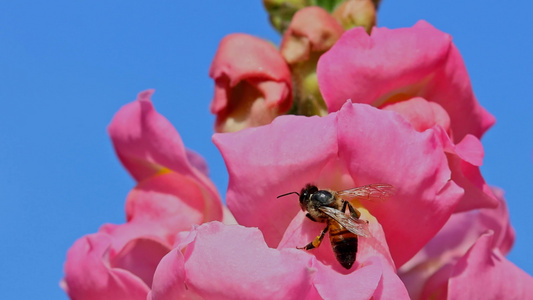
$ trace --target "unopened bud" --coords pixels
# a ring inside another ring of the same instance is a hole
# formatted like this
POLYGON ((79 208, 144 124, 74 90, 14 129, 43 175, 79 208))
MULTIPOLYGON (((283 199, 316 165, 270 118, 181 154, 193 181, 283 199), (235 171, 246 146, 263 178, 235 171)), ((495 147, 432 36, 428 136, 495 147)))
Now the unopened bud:
POLYGON ((307 4, 307 0, 262 0, 265 8, 269 14, 269 19, 274 28, 279 32, 283 34, 288 27, 294 15, 299 9, 304 8, 307 4))
POLYGON ((281 52, 286 61, 290 64, 304 61, 308 59, 311 52, 326 52, 338 40, 344 31, 341 25, 326 11, 319 7, 308 7, 299 11, 295 14, 293 19, 283 37, 281 45, 281 52))
POLYGON ((335 9, 332 14, 342 25, 345 29, 349 29, 358 26, 363 26, 369 35, 371 31, 376 24, 376 7, 373 0, 349 0, 344 2, 335 9))
POLYGON ((297 12, 284 35, 281 46, 281 53, 290 66, 292 73, 294 85, 294 106, 293 113, 305 115, 322 115, 327 114, 327 110, 318 86, 316 71, 316 67, 318 60, 323 53, 333 46, 343 33, 344 29, 327 11, 320 7, 307 7, 297 12))

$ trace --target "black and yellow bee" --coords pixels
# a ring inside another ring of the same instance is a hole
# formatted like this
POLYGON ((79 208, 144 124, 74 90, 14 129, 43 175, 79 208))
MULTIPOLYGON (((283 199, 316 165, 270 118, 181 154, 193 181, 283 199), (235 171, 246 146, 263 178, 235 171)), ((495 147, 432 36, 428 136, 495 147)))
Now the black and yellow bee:
POLYGON ((314 185, 308 184, 302 189, 300 193, 292 192, 278 196, 278 198, 292 194, 298 194, 301 209, 306 212, 306 217, 315 222, 327 223, 325 229, 311 242, 305 246, 297 248, 308 250, 319 247, 326 233, 329 231, 329 236, 332 247, 337 259, 342 266, 347 269, 351 268, 356 259, 358 244, 358 236, 369 237, 368 222, 360 219, 361 213, 343 198, 352 199, 354 198, 363 200, 384 200, 393 194, 394 190, 393 185, 377 183, 340 191, 327 190, 327 189, 320 190, 314 185), (350 212, 349 216, 345 213, 347 206, 350 212))

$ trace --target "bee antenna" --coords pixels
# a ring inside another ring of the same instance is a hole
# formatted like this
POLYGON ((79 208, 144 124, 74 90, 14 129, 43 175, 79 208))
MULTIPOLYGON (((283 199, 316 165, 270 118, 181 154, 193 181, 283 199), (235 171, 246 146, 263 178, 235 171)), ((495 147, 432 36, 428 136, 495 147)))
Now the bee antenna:
POLYGON ((297 192, 290 192, 288 193, 277 196, 277 198, 283 197, 291 194, 297 194, 299 196, 301 195, 297 192))

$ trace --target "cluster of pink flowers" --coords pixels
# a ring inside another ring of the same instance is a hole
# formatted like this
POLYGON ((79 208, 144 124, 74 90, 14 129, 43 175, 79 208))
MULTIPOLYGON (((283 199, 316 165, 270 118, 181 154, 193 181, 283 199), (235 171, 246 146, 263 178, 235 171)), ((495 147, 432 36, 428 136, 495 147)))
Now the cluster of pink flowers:
POLYGON ((411 28, 391 29, 373 27, 370 36, 362 26, 347 30, 324 9, 309 6, 297 12, 285 32, 280 51, 266 41, 243 34, 232 34, 222 40, 210 71, 216 85, 211 110, 217 117, 213 141, 221 152, 230 175, 225 207, 208 177, 206 164, 200 156, 185 148, 178 133, 164 117, 156 112, 150 100, 151 90, 140 93, 137 100, 121 108, 108 127, 118 158, 137 183, 126 199, 126 224, 102 226, 98 232, 78 239, 68 252, 62 286, 72 299, 457 299, 524 299, 533 294, 533 278, 504 258, 513 245, 514 236, 502 191, 488 186, 479 170, 484 154, 480 139, 495 119, 476 101, 464 63, 450 36, 421 21, 411 28), (353 203, 368 223, 370 237, 360 237, 356 263, 348 271, 338 263, 328 242, 310 251, 298 249, 313 240, 325 226, 305 217, 295 194, 277 198, 281 194, 299 190, 309 182, 323 189, 341 190, 374 183, 386 183, 395 187, 392 198, 378 202, 360 200, 353 203))

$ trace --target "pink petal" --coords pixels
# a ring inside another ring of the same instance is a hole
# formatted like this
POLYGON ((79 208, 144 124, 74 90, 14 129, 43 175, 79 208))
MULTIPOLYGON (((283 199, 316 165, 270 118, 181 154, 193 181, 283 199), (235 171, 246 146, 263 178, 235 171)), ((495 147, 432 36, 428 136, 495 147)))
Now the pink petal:
POLYGON ((181 293, 187 292, 205 299, 288 299, 302 297, 311 291, 313 277, 316 271, 312 266, 311 256, 295 249, 287 249, 280 251, 268 248, 259 230, 234 225, 230 226, 217 222, 212 222, 201 225, 197 228, 190 241, 179 246, 184 251, 183 255, 176 251, 172 251, 163 260, 164 264, 160 265, 156 271, 151 299, 169 299, 166 295, 168 290, 175 297, 179 297, 181 293), (178 270, 183 266, 184 274, 178 270), (168 266, 176 271, 171 271, 168 266))
POLYGON ((430 129, 421 133, 416 131, 401 117, 395 113, 382 111, 369 106, 347 103, 338 113, 339 156, 346 164, 356 186, 381 182, 391 184, 396 187, 396 193, 394 197, 382 203, 363 203, 383 227, 392 256, 397 266, 401 266, 428 242, 445 223, 455 208, 463 192, 454 182, 450 181, 450 172, 444 150, 439 138, 440 133, 430 129))
POLYGON ((399 299, 410 299, 405 287, 394 271, 395 270, 385 266, 383 260, 378 257, 374 256, 365 260, 362 267, 351 273, 346 275, 340 274, 325 266, 317 264, 317 274, 315 277, 315 286, 322 299, 399 299))
MULTIPOLYGON (((356 263, 348 270, 344 269, 336 260, 327 234, 320 247, 307 251, 309 253, 315 255, 320 263, 316 264, 317 272, 315 279, 315 286, 320 296, 324 299, 368 299, 372 296, 376 299, 408 299, 407 289, 395 273, 396 269, 390 255, 383 231, 375 218, 369 217, 371 237, 367 238, 359 237, 356 263)), ((293 220, 289 226, 278 248, 291 248, 302 247, 314 239, 326 225, 322 223, 311 222, 302 211, 293 220)))
POLYGON ((150 300, 165 300, 188 299, 199 299, 200 297, 198 294, 188 289, 188 287, 185 282, 186 278, 185 276, 184 261, 183 255, 179 248, 173 250, 163 257, 155 272, 153 279, 152 289, 147 299, 150 300))
POLYGON ((188 149, 186 149, 186 155, 189 162, 192 166, 198 170, 207 177, 209 176, 209 171, 207 163, 203 157, 197 153, 192 150, 188 149))
POLYGON ((492 189, 493 193, 499 201, 499 206, 495 209, 482 210, 482 213, 480 217, 481 221, 486 228, 488 228, 494 232, 494 247, 498 248, 502 254, 507 255, 510 251, 514 243, 516 235, 510 221, 510 217, 503 190, 493 187, 492 189))
POLYGON ((452 178, 465 192, 456 209, 456 213, 480 208, 494 208, 498 205, 498 201, 494 196, 490 188, 485 181, 482 176, 479 169, 484 155, 484 151, 480 141, 475 137, 471 135, 466 135, 458 144, 454 145, 446 133, 441 132, 441 136, 442 140, 445 145, 445 150, 448 154, 449 165, 452 172, 452 178))
POLYGON ((322 118, 316 117, 309 118, 294 116, 285 116, 279 117, 270 125, 249 129, 235 133, 215 134, 212 140, 221 152, 227 166, 230 179, 226 199, 226 203, 240 225, 258 227, 263 234, 268 245, 276 248, 286 228, 299 209, 298 202, 289 197, 276 198, 280 195, 292 191, 299 191, 306 183, 315 181, 326 164, 337 156, 336 122, 334 114, 322 118))
POLYGON ((111 237, 107 252, 110 267, 127 270, 143 280, 149 286, 151 287, 152 277, 156 267, 163 256, 170 251, 176 235, 176 231, 172 232, 157 222, 151 221, 137 221, 118 225, 110 224, 105 224, 100 228, 99 233, 105 234, 111 237))
POLYGON ((471 249, 456 264, 448 286, 448 295, 450 299, 526 299, 533 295, 533 278, 529 275, 506 259, 498 250, 492 248, 493 243, 493 234, 489 233, 481 236, 471 249))
POLYGON ((156 112, 150 100, 154 90, 148 90, 143 92, 139 93, 137 100, 124 106, 117 112, 108 128, 109 133, 116 151, 121 161, 136 181, 141 181, 158 173, 164 168, 169 168, 179 173, 186 174, 192 173, 187 158, 186 151, 178 134, 169 122, 162 116, 156 112))
POLYGON ((414 299, 430 299, 441 300, 448 299, 448 282, 450 278, 453 271, 455 262, 448 262, 443 267, 433 274, 431 276, 427 281, 417 296, 412 295, 410 289, 410 296, 414 299))
POLYGON ((107 257, 107 250, 110 246, 111 238, 104 234, 98 233, 83 237, 75 242, 73 246, 69 249, 64 269, 65 275, 63 285, 70 298, 75 299, 125 299, 145 299, 149 290, 148 286, 138 277, 124 269, 111 267, 107 257))
POLYGON ((204 202, 205 192, 190 178, 174 172, 170 172, 165 174, 153 176, 141 182, 132 190, 128 196, 126 204, 127 223, 119 225, 106 224, 99 230, 114 236, 110 252, 113 256, 121 251, 131 240, 148 238, 168 247, 172 246, 178 233, 184 231, 189 231, 193 225, 202 223, 212 218, 212 211, 205 211, 204 202))
POLYGON ((317 68, 319 85, 330 112, 339 110, 348 98, 356 102, 380 106, 387 102, 396 102, 418 96, 437 103, 446 110, 450 118, 454 141, 460 141, 468 132, 479 138, 494 122, 494 118, 479 105, 473 93, 470 81, 463 61, 456 47, 452 44, 450 36, 436 29, 424 21, 420 21, 414 27, 390 30, 386 28, 374 28, 370 37, 362 28, 355 28, 346 32, 332 48, 320 58, 317 68))
POLYGON ((394 269, 384 267, 383 275, 373 296, 373 299, 381 299, 385 300, 390 299, 410 299, 406 287, 397 275, 394 269))
POLYGON ((451 131, 449 130, 449 118, 447 114, 440 105, 434 102, 429 102, 421 98, 414 98, 407 100, 387 105, 382 109, 396 111, 403 115, 416 130, 421 132, 437 125, 442 127, 441 138, 446 152, 450 154, 448 157, 449 165, 452 172, 452 180, 465 190, 465 193, 456 209, 457 212, 486 207, 495 207, 498 203, 478 170, 482 162, 484 154, 483 148, 479 140, 475 137, 469 134, 464 137, 460 142, 454 145, 450 138, 451 131))
POLYGON ((484 151, 480 141, 475 137, 471 135, 466 135, 460 142, 455 145, 454 153, 461 157, 465 161, 475 166, 481 166, 484 155, 484 151))
POLYGON ((155 273, 151 294, 148 299, 188 299, 192 298, 213 299, 366 299, 373 297, 377 299, 408 299, 405 288, 394 272, 389 263, 367 247, 363 252, 364 260, 358 268, 347 274, 342 274, 317 261, 306 251, 294 249, 284 249, 278 250, 268 248, 258 230, 239 226, 229 226, 216 222, 211 222, 200 226, 183 239, 178 247, 163 258, 155 273))
POLYGON ((118 268, 126 270, 137 276, 145 282, 147 286, 151 286, 154 272, 161 259, 171 250, 162 244, 154 240, 145 238, 138 238, 140 239, 131 240, 121 251, 111 258, 110 265, 114 268, 118 268))
POLYGON ((163 116, 156 112, 150 100, 153 90, 148 90, 139 94, 138 100, 124 106, 117 112, 108 128, 117 156, 136 181, 140 182, 155 175, 172 171, 196 181, 198 186, 202 187, 207 196, 205 198, 205 211, 211 212, 211 218, 219 220, 222 216, 222 210, 220 198, 212 182, 200 171, 189 162, 186 150, 177 131, 173 127, 163 116))
POLYGON ((198 183, 189 177, 173 172, 151 177, 139 183, 129 194, 126 201, 126 213, 128 221, 151 220, 162 224, 166 223, 170 231, 190 230, 192 224, 199 224, 206 220, 210 220, 215 216, 211 216, 212 212, 205 209, 204 203, 208 201, 205 197, 203 190, 198 183))
POLYGON ((499 205, 497 209, 482 209, 453 214, 436 236, 418 253, 400 269, 399 273, 401 278, 408 288, 412 299, 419 299, 423 289, 433 293, 444 293, 454 265, 458 259, 462 257, 478 238, 481 234, 491 229, 494 233, 494 245, 504 254, 508 253, 514 241, 515 233, 510 223, 508 211, 501 191, 496 189, 494 194, 498 195, 499 205))
MULTIPOLYGON (((105 224, 101 226, 98 232, 107 234, 112 237, 112 240, 109 249, 109 257, 113 258, 125 249, 131 242, 139 239, 143 240, 148 239, 161 245, 161 247, 167 248, 168 253, 176 239, 176 235, 181 231, 175 230, 169 230, 166 224, 152 221, 138 221, 136 222, 130 222, 123 224, 115 225, 117 224, 105 224)), ((187 227, 192 229, 192 223, 187 227)))
POLYGON ((409 100, 386 104, 381 109, 395 111, 399 113, 410 122, 414 129, 421 132, 434 126, 437 125, 441 126, 445 131, 449 133, 450 125, 450 118, 447 112, 438 104, 434 102, 430 102, 420 97, 416 97, 409 100))
POLYGON ((315 264, 318 270, 315 279, 315 286, 322 299, 360 299, 362 300, 371 299, 381 280, 383 271, 381 262, 377 257, 373 257, 373 259, 366 261, 364 266, 347 275, 340 274, 328 267, 320 264, 315 264))

